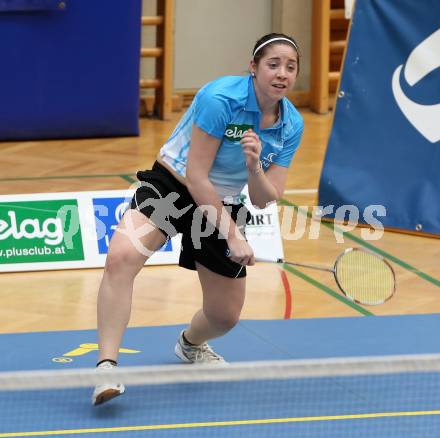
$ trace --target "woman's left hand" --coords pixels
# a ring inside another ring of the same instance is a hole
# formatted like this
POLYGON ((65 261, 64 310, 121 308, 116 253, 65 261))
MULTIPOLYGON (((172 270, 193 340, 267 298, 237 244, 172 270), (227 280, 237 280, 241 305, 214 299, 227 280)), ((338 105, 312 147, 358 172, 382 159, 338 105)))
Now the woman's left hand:
POLYGON ((260 156, 262 148, 261 142, 257 134, 253 130, 249 129, 243 135, 240 141, 246 158, 246 165, 249 170, 254 171, 258 169, 260 165, 260 156))

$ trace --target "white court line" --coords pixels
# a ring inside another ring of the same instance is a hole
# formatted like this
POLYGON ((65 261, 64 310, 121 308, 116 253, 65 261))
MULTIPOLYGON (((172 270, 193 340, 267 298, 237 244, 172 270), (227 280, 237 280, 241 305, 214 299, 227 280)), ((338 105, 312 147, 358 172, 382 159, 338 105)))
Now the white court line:
POLYGON ((288 189, 284 191, 285 196, 286 195, 297 194, 308 194, 317 193, 318 191, 318 189, 288 189))

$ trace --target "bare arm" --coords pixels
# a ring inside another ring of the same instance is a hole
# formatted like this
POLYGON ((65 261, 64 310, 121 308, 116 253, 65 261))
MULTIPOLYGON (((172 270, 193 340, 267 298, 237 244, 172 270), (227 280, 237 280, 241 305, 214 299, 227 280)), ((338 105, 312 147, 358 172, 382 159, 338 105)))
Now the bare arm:
POLYGON ((261 167, 259 159, 262 147, 258 135, 249 129, 244 135, 241 142, 246 159, 246 163, 249 170, 248 184, 249 194, 253 205, 259 208, 264 208, 269 204, 278 200, 282 195, 284 191, 285 185, 287 179, 288 169, 284 167, 272 164, 268 170, 264 173, 261 167))
POLYGON ((192 131, 192 135, 188 158, 186 173, 186 181, 187 187, 198 206, 207 205, 212 206, 216 211, 216 223, 214 224, 225 238, 229 247, 231 260, 244 265, 253 265, 255 262, 252 249, 243 238, 240 238, 241 234, 220 200, 213 185, 210 181, 208 176, 220 144, 220 140, 208 134, 194 125, 192 131))
POLYGON ((282 197, 287 179, 288 169, 284 167, 272 164, 266 172, 250 173, 248 180, 248 188, 251 201, 253 205, 259 208, 266 208, 268 204, 275 202, 282 197))

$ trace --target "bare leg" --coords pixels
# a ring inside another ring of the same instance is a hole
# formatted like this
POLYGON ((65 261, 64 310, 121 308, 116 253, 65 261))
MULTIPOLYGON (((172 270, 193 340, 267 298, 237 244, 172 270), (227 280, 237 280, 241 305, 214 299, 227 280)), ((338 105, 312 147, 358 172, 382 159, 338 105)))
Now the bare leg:
POLYGON ((98 295, 98 308, 99 360, 111 359, 116 361, 122 337, 130 318, 133 287, 134 279, 148 258, 146 248, 152 252, 161 247, 165 242, 165 236, 141 213, 136 210, 128 210, 124 215, 113 236, 110 243, 103 276, 98 295))
POLYGON ((235 279, 222 276, 211 271, 198 263, 196 263, 197 270, 201 284, 203 293, 203 307, 194 316, 189 326, 185 331, 185 338, 193 344, 199 345, 208 340, 223 335, 233 328, 239 320, 245 297, 245 291, 246 281, 245 277, 235 279))

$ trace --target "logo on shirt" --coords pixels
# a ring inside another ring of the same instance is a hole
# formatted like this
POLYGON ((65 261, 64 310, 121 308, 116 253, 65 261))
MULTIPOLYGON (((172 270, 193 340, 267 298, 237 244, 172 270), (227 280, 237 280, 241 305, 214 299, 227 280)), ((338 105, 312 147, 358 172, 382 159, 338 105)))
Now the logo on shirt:
POLYGON ((246 131, 249 129, 253 129, 253 125, 242 124, 244 125, 229 124, 226 128, 224 136, 229 140, 234 142, 241 139, 246 131))
POLYGON ((267 156, 261 158, 262 164, 264 168, 266 168, 270 166, 270 165, 273 161, 274 157, 278 156, 277 155, 277 153, 270 152, 272 153, 267 154, 267 156))

